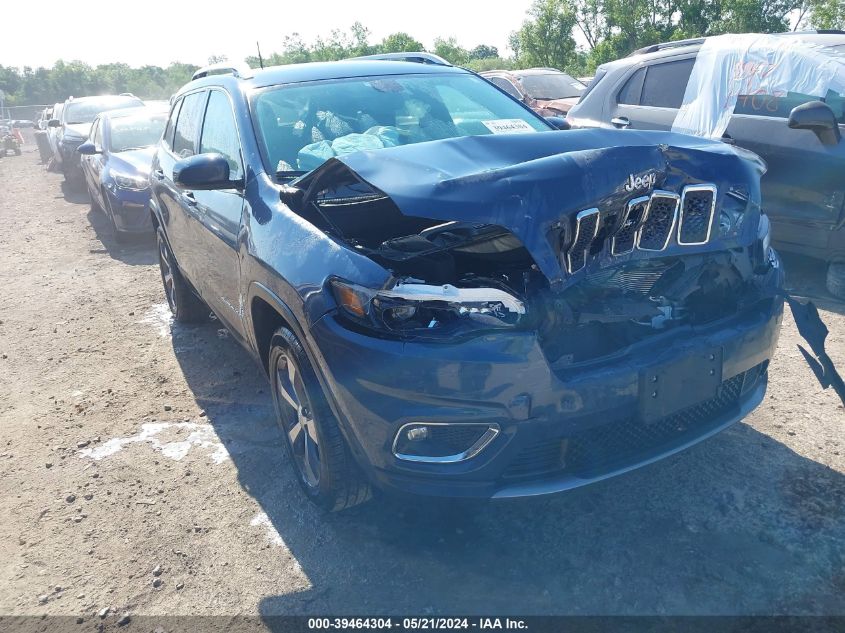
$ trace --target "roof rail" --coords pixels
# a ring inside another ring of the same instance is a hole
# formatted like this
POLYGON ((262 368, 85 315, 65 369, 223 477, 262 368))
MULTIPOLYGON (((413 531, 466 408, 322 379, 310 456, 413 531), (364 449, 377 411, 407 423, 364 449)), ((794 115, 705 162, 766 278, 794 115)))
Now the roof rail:
POLYGON ((398 61, 447 66, 453 66, 447 60, 435 54, 426 52, 397 52, 393 53, 385 53, 354 57, 347 59, 354 60, 379 60, 398 61))
POLYGON ((193 80, 213 75, 230 74, 237 78, 247 78, 252 76, 252 70, 244 64, 233 63, 229 62, 222 62, 209 65, 201 68, 194 72, 192 76, 193 80))
MULTIPOLYGON (((698 37, 655 44, 638 49, 627 55, 631 56, 656 52, 662 50, 700 44, 703 44, 707 38, 703 37, 698 37)), ((827 35, 845 35, 845 31, 836 29, 807 29, 809 30, 791 31, 770 34, 778 36, 794 36, 818 34, 827 35)))
POLYGON ((640 48, 634 51, 628 55, 628 57, 637 55, 651 53, 663 50, 699 44, 703 44, 706 38, 702 37, 698 37, 655 44, 640 48))

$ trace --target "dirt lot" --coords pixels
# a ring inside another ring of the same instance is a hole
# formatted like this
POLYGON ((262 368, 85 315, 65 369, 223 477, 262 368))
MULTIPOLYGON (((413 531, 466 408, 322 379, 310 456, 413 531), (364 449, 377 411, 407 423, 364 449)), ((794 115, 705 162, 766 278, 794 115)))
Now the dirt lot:
MULTIPOLYGON (((658 614, 845 614, 845 412, 832 391, 822 391, 798 353, 796 327, 787 315, 765 402, 748 420, 691 450, 635 473, 554 498, 461 507, 379 500, 348 513, 324 516, 304 501, 285 462, 281 437, 274 424, 267 384, 249 357, 214 323, 199 327, 176 327, 169 321, 151 241, 120 246, 110 238, 105 218, 91 210, 85 195, 64 190, 61 176, 44 171, 31 147, 23 156, 0 159, 0 283, 6 295, 0 311, 0 614, 67 614, 99 623, 98 612, 109 606, 108 623, 123 614, 377 614, 381 613, 658 614)), ((818 263, 788 260, 793 291, 815 296, 830 329, 829 350, 840 368, 845 368, 845 307, 825 296, 818 263)))

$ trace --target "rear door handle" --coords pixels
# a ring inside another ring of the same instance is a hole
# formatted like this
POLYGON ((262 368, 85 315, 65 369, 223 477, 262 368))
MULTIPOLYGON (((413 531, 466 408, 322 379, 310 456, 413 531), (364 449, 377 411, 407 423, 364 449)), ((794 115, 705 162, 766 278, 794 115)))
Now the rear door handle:
POLYGON ((157 169, 153 171, 153 177, 157 180, 163 180, 165 175, 164 174, 163 170, 159 169, 157 169))
POLYGON ((615 117, 611 119, 611 124, 618 128, 626 128, 630 126, 630 120, 626 117, 622 116, 620 117, 615 117))
POLYGON ((729 144, 735 144, 735 140, 729 134, 725 133, 724 133, 721 138, 722 142, 729 144))

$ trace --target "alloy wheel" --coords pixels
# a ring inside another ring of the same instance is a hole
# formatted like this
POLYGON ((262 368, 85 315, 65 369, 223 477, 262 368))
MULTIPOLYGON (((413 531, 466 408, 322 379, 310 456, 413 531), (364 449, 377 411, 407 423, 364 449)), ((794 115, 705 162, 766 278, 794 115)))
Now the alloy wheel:
POLYGON ((321 463, 319 439, 317 433, 316 424, 300 372, 295 362, 285 353, 279 357, 276 368, 276 388, 279 406, 283 413, 284 432, 286 432, 293 456, 302 479, 310 488, 316 488, 320 481, 320 467, 321 463))
POLYGON ((175 315, 176 307, 174 269, 167 244, 159 234, 157 238, 159 249, 159 258, 161 274, 167 300, 171 310, 175 315))

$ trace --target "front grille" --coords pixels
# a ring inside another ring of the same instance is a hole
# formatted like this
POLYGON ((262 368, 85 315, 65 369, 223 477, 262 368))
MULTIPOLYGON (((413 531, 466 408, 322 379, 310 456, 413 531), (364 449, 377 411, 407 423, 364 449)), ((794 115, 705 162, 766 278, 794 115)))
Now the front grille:
POLYGON ((681 217, 678 234, 678 243, 685 245, 705 244, 709 239, 715 207, 716 188, 711 185, 692 185, 684 188, 681 203, 681 217))
POLYGON ((569 272, 573 273, 578 271, 585 266, 587 257, 589 253, 592 243, 598 232, 600 216, 598 209, 594 208, 578 213, 576 220, 576 226, 575 237, 572 245, 567 254, 567 267, 569 272))
POLYGON ((632 251, 635 245, 635 240, 639 227, 646 215, 649 201, 649 197, 645 196, 631 200, 626 206, 625 215, 620 227, 612 239, 611 246, 611 251, 613 255, 619 255, 628 253, 632 251))
POLYGON ((566 269, 572 275, 585 267, 590 253, 597 253, 607 247, 603 242, 609 237, 609 249, 612 256, 626 255, 634 250, 660 252, 668 248, 677 224, 677 244, 683 246, 704 244, 709 242, 716 204, 716 186, 711 184, 697 184, 684 187, 681 196, 670 191, 656 190, 649 195, 632 199, 627 202, 620 222, 614 227, 601 226, 603 218, 606 224, 619 213, 609 208, 605 214, 595 207, 577 213, 573 242, 565 252, 566 269))
POLYGON ((627 418, 574 433, 567 437, 540 440, 525 447, 503 473, 503 479, 509 480, 541 477, 545 475, 567 473, 583 477, 596 476, 629 465, 670 447, 695 438, 715 427, 719 418, 737 406, 742 395, 747 393, 755 386, 767 367, 764 363, 722 382, 716 396, 653 422, 645 423, 636 417, 627 418))
POLYGON ((653 288, 671 266, 666 260, 645 260, 635 266, 617 267, 588 274, 583 283, 592 287, 612 288, 625 293, 635 294, 645 297, 650 296, 653 288))
POLYGON ((648 207, 646 219, 638 235, 637 245, 640 250, 661 251, 667 247, 674 227, 678 204, 678 195, 656 191, 652 197, 648 207))

